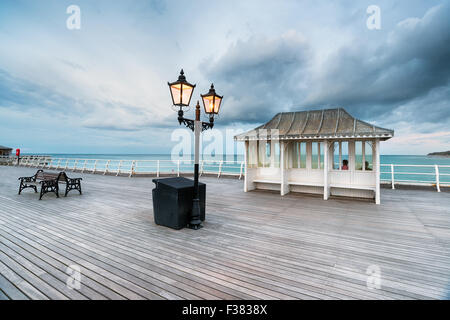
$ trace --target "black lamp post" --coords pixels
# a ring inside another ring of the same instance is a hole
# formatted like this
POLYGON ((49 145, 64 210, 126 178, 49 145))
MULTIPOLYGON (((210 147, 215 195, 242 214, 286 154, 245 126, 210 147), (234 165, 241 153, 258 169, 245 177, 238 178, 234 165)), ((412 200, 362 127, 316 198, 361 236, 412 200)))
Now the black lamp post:
POLYGON ((183 108, 189 106, 190 102, 195 86, 187 82, 182 69, 181 71, 178 80, 172 83, 168 83, 170 89, 173 105, 178 106, 179 107, 178 116, 179 125, 184 124, 194 132, 195 140, 194 182, 194 186, 192 212, 189 227, 196 230, 202 227, 200 217, 199 192, 198 178, 199 176, 199 143, 200 133, 205 130, 214 128, 214 115, 219 113, 220 107, 223 97, 216 94, 213 83, 207 94, 201 96, 203 103, 205 113, 209 115, 209 122, 200 122, 200 105, 198 100, 197 103, 195 113, 195 120, 184 118, 184 112, 183 108))

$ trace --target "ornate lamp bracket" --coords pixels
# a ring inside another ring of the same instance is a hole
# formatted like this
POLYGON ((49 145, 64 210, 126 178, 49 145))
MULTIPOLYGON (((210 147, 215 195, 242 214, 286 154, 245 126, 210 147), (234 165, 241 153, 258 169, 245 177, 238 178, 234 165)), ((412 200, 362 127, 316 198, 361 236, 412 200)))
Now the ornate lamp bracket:
MULTIPOLYGON (((184 118, 184 114, 183 110, 179 110, 178 113, 178 121, 180 125, 183 124, 188 128, 194 131, 194 125, 195 121, 191 119, 184 118)), ((211 116, 210 118, 210 122, 202 122, 202 132, 206 130, 211 129, 214 127, 214 120, 211 116)))

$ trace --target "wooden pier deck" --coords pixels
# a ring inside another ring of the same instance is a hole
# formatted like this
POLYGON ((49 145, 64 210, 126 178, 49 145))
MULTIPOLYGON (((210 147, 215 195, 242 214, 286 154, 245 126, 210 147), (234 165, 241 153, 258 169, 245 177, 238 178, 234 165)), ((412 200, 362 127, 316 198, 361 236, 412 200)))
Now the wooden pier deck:
POLYGON ((185 229, 177 231, 155 225, 153 220, 151 190, 154 185, 149 178, 132 178, 73 173, 68 176, 83 176, 84 195, 80 196, 73 190, 67 198, 46 194, 41 202, 31 189, 25 190, 19 197, 17 177, 35 174, 36 169, 2 166, 0 170, 0 299, 445 299, 450 297, 450 193, 419 190, 398 190, 382 189, 382 204, 378 206, 371 202, 332 198, 326 202, 317 196, 292 194, 282 197, 277 193, 262 191, 243 193, 242 181, 233 179, 201 178, 207 185, 207 220, 200 231, 185 229), (81 272, 81 286, 79 290, 71 290, 66 286, 68 265, 80 266, 81 272), (367 268, 380 269, 381 288, 372 290, 367 287, 367 268))

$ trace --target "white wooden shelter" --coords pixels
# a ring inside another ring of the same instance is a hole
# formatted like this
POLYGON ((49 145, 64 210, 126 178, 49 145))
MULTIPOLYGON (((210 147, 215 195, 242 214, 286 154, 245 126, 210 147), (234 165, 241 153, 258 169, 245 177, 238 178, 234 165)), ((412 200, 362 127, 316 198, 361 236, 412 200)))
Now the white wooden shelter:
POLYGON ((12 148, 6 147, 0 145, 0 156, 11 156, 12 148))
POLYGON ((376 204, 380 204, 380 142, 393 137, 395 131, 378 127, 353 117, 343 109, 332 109, 279 113, 265 124, 245 133, 235 136, 236 141, 245 141, 245 179, 244 188, 245 192, 255 189, 279 190, 282 195, 292 192, 301 192, 322 194, 326 201, 330 195, 346 196, 375 199, 376 204), (348 163, 345 167, 344 162, 348 163))

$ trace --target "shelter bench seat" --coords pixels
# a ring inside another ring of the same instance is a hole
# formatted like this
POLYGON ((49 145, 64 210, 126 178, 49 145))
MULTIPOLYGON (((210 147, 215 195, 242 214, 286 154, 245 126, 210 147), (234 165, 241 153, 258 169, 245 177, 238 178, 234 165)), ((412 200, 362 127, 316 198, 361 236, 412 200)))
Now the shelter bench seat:
POLYGON ((259 183, 276 184, 281 184, 281 181, 274 180, 264 179, 256 179, 252 181, 255 183, 259 183))
MULTIPOLYGON (((315 182, 302 182, 290 181, 286 184, 291 185, 302 186, 306 186, 323 187, 323 183, 315 182)), ((276 180, 264 179, 256 179, 251 182, 257 183, 276 184, 281 184, 281 181, 276 180)))
POLYGON ((323 183, 317 182, 303 182, 292 181, 288 182, 289 185, 300 186, 309 186, 318 187, 322 187, 324 186, 323 183))
MULTIPOLYGON (((330 188, 353 189, 351 190, 367 190, 371 191, 376 192, 376 188, 375 186, 365 185, 361 185, 341 184, 332 183, 327 186, 330 188)), ((295 186, 318 187, 324 187, 324 184, 319 182, 312 182, 292 181, 288 181, 287 184, 291 186, 295 186)), ((253 183, 270 184, 281 185, 281 181, 274 179, 270 179, 259 178, 261 179, 256 179, 252 181, 253 183)))
POLYGON ((80 194, 82 194, 81 187, 81 182, 82 178, 69 178, 65 172, 55 173, 49 172, 45 172, 42 170, 38 170, 34 176, 28 177, 21 177, 17 179, 20 180, 19 193, 18 191, 19 196, 23 190, 27 188, 33 188, 37 194, 37 187, 40 183, 41 187, 39 200, 41 200, 43 195, 49 192, 54 192, 59 199, 59 183, 66 183, 65 195, 66 197, 70 190, 78 190, 80 194))
MULTIPOLYGON (((329 184, 329 187, 334 188, 354 189, 363 190, 368 190, 375 191, 376 187, 375 186, 355 185, 333 184, 329 184)), ((306 186, 323 187, 324 185, 323 183, 315 182, 303 182, 289 181, 288 183, 289 185, 302 186, 306 186)), ((261 179, 256 179, 251 182, 257 183, 276 184, 281 184, 281 182, 277 180, 261 179)))
POLYGON ((361 190, 367 190, 376 191, 376 187, 374 186, 357 185, 353 185, 335 184, 330 184, 329 187, 334 188, 352 189, 361 190))

